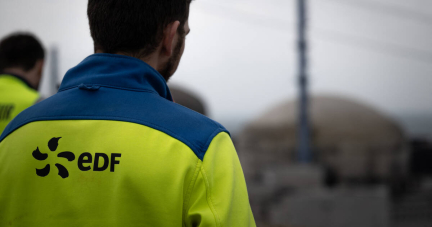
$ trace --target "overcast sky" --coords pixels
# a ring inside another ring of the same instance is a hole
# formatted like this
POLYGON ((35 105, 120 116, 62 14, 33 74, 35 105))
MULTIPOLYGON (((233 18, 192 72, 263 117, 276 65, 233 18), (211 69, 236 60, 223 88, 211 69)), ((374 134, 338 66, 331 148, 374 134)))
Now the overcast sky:
MULTIPOLYGON (((370 104, 389 114, 432 113, 432 0, 309 0, 310 28, 310 64, 311 90, 313 94, 332 94, 351 97, 370 104)), ((207 102, 212 117, 222 123, 232 121, 244 122, 253 118, 282 101, 295 98, 297 93, 296 78, 297 66, 295 42, 296 38, 296 11, 295 0, 195 0, 192 5, 190 19, 191 33, 187 39, 187 46, 179 69, 171 82, 187 88, 202 96, 207 102)), ((0 0, 0 37, 17 30, 34 32, 47 47, 57 46, 59 50, 60 71, 61 77, 70 68, 92 53, 93 48, 86 17, 86 0, 0 0)))

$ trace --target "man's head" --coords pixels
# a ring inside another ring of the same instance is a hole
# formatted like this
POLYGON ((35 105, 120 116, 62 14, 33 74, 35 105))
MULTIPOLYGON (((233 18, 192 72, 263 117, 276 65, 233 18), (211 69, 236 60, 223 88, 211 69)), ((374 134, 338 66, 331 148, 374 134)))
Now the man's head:
POLYGON ((27 80, 34 89, 38 89, 42 75, 43 66, 45 54, 44 48, 34 35, 27 33, 15 33, 6 37, 0 41, 0 72, 15 74, 22 77, 27 80))
POLYGON ((88 0, 88 15, 91 34, 94 41, 95 52, 102 53, 122 54, 138 58, 144 60, 161 73, 166 80, 176 71, 185 47, 185 37, 189 31, 188 21, 190 0, 88 0))

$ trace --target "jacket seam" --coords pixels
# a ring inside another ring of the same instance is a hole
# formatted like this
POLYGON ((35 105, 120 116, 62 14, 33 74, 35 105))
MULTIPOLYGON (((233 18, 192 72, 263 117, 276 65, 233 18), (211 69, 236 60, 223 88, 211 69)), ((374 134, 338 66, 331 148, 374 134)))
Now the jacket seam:
POLYGON ((215 218, 216 226, 220 226, 222 227, 222 223, 220 218, 215 208, 214 203, 212 199, 211 192, 211 188, 206 174, 203 166, 201 166, 201 172, 203 176, 205 183, 207 191, 206 193, 207 199, 206 199, 209 206, 215 218))
MULTIPOLYGON (((46 120, 52 120, 50 121, 61 120, 85 120, 83 119, 75 119, 78 117, 94 117, 99 119, 93 119, 96 120, 112 120, 116 121, 128 120, 132 120, 135 122, 129 122, 139 124, 156 129, 157 130, 165 133, 169 135, 168 133, 171 133, 171 137, 175 138, 182 142, 186 145, 194 151, 198 152, 198 154, 196 154, 200 160, 201 158, 197 155, 202 155, 202 151, 198 149, 196 149, 196 145, 195 145, 191 142, 189 140, 185 139, 168 129, 162 126, 160 126, 144 121, 132 118, 123 117, 119 116, 104 116, 104 118, 99 117, 101 116, 85 115, 78 115, 74 116, 61 116, 61 118, 57 117, 58 118, 44 117, 37 117, 28 119, 18 124, 20 126, 16 127, 13 131, 11 131, 3 137, 0 136, 0 142, 1 142, 9 135, 20 128, 27 124, 34 122, 46 120), (166 130, 166 132, 165 132, 161 130, 157 129, 158 126, 161 129, 166 130), (185 142, 190 143, 188 144, 184 143, 185 142), (117 120, 116 119, 112 118, 117 118, 117 120)), ((93 120, 91 119, 85 119, 88 120, 93 120)))
POLYGON ((196 165, 193 178, 190 183, 188 189, 188 191, 186 195, 183 211, 183 226, 186 226, 185 222, 186 220, 187 215, 187 211, 189 210, 191 196, 194 188, 195 188, 196 182, 198 178, 201 166, 201 161, 202 160, 198 159, 196 165))
MULTIPOLYGON (((225 130, 221 128, 216 128, 218 129, 214 130, 207 140, 204 146, 205 146, 206 149, 205 150, 207 151, 211 143, 216 136, 221 133, 226 132, 225 130)), ((203 155, 203 159, 204 161, 204 157, 203 155)), ((205 153, 207 153, 206 151, 205 153)))
MULTIPOLYGON (((121 87, 109 85, 103 84, 97 84, 89 83, 89 84, 98 86, 107 88, 123 90, 131 91, 142 92, 152 93, 157 94, 157 92, 147 89, 129 88, 125 87, 121 87)), ((77 88, 81 85, 75 85, 73 86, 72 86, 60 89, 59 92, 61 92, 72 89, 77 88)))

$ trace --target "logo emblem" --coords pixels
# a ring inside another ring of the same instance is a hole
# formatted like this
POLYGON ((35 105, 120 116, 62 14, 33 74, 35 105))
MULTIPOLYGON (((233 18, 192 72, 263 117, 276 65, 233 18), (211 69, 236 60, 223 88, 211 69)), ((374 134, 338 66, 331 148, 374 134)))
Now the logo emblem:
MULTIPOLYGON (((61 138, 62 137, 55 137, 51 139, 50 139, 48 143, 48 147, 51 152, 55 152, 57 150, 59 143, 58 143, 61 138)), ((33 152, 32 155, 36 160, 43 161, 47 159, 49 154, 45 153, 41 153, 38 146, 33 152)), ((69 177, 69 173, 67 169, 62 165, 56 162, 55 166, 57 167, 58 171, 58 175, 64 179, 68 177, 69 177)), ((71 162, 75 160, 75 156, 72 152, 68 151, 64 151, 57 154, 57 157, 62 158, 64 158, 71 162)), ((47 176, 50 172, 50 164, 47 164, 44 168, 40 169, 36 169, 36 174, 41 177, 43 177, 47 176)))

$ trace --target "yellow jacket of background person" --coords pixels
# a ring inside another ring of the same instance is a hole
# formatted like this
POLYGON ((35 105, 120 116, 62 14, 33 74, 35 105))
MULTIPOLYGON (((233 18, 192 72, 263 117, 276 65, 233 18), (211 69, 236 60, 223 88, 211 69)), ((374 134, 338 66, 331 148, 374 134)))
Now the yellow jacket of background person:
POLYGON ((26 81, 19 77, 14 75, 0 73, 0 134, 11 120, 21 112, 25 109, 31 106, 36 103, 40 96, 37 91, 32 88, 26 81))
POLYGON ((7 127, 0 138, 0 226, 59 226, 63 227, 90 226, 223 226, 230 227, 255 226, 241 166, 228 132, 219 124, 193 111, 174 103, 165 81, 159 73, 142 61, 131 57, 108 54, 96 54, 90 56, 66 74, 58 93, 21 113, 7 127))

